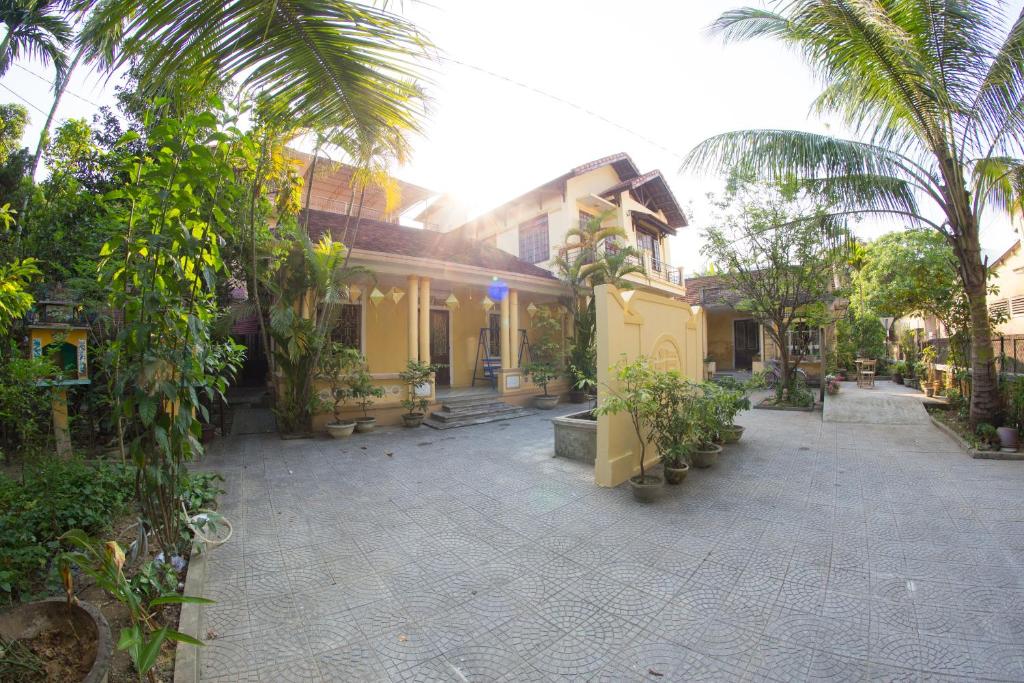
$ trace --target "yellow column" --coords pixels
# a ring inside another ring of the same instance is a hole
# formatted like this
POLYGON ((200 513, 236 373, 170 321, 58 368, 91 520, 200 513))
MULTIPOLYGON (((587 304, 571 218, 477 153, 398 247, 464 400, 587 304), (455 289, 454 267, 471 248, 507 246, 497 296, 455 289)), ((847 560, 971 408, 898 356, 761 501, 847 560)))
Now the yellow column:
POLYGON ((57 454, 62 458, 69 458, 72 453, 72 447, 68 422, 67 391, 62 390, 54 392, 51 401, 52 416, 57 454))
POLYGON ((419 278, 416 276, 409 276, 407 282, 408 316, 408 359, 414 361, 418 360, 419 348, 419 326, 418 313, 419 291, 419 278))
POLYGON ((430 352, 430 279, 426 277, 420 278, 419 287, 420 313, 419 322, 419 361, 423 363, 431 363, 430 352))
POLYGON ((519 363, 519 315, 518 292, 515 290, 509 290, 509 301, 510 313, 509 317, 510 321, 510 367, 517 368, 519 363))
POLYGON ((511 361, 512 355, 510 345, 510 308, 509 293, 507 292, 501 299, 500 318, 501 327, 500 336, 501 365, 503 369, 512 368, 511 361))

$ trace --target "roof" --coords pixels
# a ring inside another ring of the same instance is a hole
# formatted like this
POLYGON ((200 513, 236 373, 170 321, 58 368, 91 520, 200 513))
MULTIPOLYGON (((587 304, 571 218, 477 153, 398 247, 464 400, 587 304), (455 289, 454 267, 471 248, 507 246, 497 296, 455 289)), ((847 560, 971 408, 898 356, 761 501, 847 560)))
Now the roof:
POLYGON ((690 305, 724 305, 731 306, 739 302, 741 298, 738 293, 731 289, 720 276, 712 275, 684 279, 686 292, 685 299, 690 305))
MULTIPOLYGON (((599 158, 575 167, 527 192, 522 194, 487 212, 483 216, 487 216, 504 207, 521 202, 535 194, 547 190, 564 191, 565 185, 569 180, 606 166, 612 166, 621 182, 600 194, 617 194, 629 190, 641 203, 653 205, 654 209, 662 211, 668 220, 668 225, 673 229, 687 226, 688 222, 682 209, 660 171, 656 170, 641 175, 639 169, 628 154, 622 152, 599 158)), ((466 225, 472 225, 482 216, 467 221, 466 225)))
MULTIPOLYGON (((524 261, 513 255, 479 241, 466 238, 456 233, 442 233, 364 218, 360 220, 358 232, 351 226, 345 244, 355 251, 375 252, 430 259, 499 271, 552 279, 557 279, 549 271, 524 261)), ((317 240, 328 231, 334 239, 341 239, 346 219, 344 215, 323 211, 309 210, 308 232, 312 240, 317 240)), ((306 211, 301 211, 298 219, 301 224, 305 219, 306 211)))
POLYGON ((1014 252, 1018 250, 1021 245, 1021 241, 1017 240, 1001 255, 989 266, 989 270, 994 269, 1008 259, 1014 252))
POLYGON ((627 179, 601 192, 602 198, 620 194, 625 191, 629 191, 638 202, 646 205, 650 204, 655 210, 659 210, 665 215, 668 226, 673 229, 688 226, 688 220, 660 170, 654 170, 642 175, 627 179))
MULTIPOLYGON (((320 156, 317 167, 317 176, 313 184, 311 207, 336 213, 344 212, 351 197, 351 179, 356 167, 349 164, 330 160, 320 156)), ((398 206, 389 214, 399 216, 415 204, 438 194, 435 191, 395 178, 399 191, 398 206)), ((385 193, 379 189, 371 186, 367 188, 363 201, 364 214, 373 217, 383 217, 385 206, 385 193)), ((291 148, 286 148, 285 155, 299 162, 299 174, 306 174, 313 155, 291 148)))

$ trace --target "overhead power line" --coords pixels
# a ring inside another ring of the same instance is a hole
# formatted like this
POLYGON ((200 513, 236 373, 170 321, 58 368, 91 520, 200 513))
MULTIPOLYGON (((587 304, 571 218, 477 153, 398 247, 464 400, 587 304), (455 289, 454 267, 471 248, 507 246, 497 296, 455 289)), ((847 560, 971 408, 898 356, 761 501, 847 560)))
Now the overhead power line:
POLYGON ((4 84, 0 82, 0 87, 2 87, 24 103, 43 114, 44 116, 48 114, 33 103, 27 99, 4 84))
MULTIPOLYGON (((37 73, 17 63, 12 65, 42 81, 46 82, 49 86, 55 86, 55 82, 50 80, 44 76, 37 73)), ((101 107, 103 105, 78 94, 66 88, 64 92, 85 102, 96 107, 101 107)))
POLYGON ((507 76, 449 56, 442 55, 439 59, 470 69, 529 91, 578 111, 629 134, 681 160, 685 159, 683 155, 651 138, 617 121, 611 119, 598 112, 549 92, 507 76))

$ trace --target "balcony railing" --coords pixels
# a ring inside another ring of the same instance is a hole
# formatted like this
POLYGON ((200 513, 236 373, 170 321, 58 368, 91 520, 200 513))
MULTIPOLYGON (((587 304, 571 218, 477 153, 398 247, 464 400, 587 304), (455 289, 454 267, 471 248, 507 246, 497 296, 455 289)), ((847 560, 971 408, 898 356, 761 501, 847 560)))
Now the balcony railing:
MULTIPOLYGON (((640 266, 648 277, 654 278, 678 286, 683 286, 682 269, 672 266, 659 259, 654 258, 652 254, 645 250, 641 250, 637 253, 629 255, 625 261, 630 264, 640 266)), ((604 253, 616 254, 625 246, 618 243, 605 241, 597 250, 599 255, 604 253)), ((566 250, 567 259, 572 261, 578 257, 581 251, 579 247, 566 250)))

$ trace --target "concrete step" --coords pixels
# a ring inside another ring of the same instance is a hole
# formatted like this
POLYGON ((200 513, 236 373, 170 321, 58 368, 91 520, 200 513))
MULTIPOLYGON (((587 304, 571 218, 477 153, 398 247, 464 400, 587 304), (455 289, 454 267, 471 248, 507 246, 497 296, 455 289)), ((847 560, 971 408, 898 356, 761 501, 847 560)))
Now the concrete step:
POLYGON ((432 428, 441 430, 519 418, 534 414, 537 411, 514 406, 510 406, 512 410, 467 416, 456 419, 444 420, 437 418, 437 412, 431 414, 428 418, 424 420, 424 424, 432 428))
POLYGON ((521 408, 502 402, 467 406, 463 406, 452 409, 447 406, 443 406, 441 410, 435 411, 430 415, 442 421, 450 421, 470 418, 482 415, 495 415, 518 410, 521 408))
POLYGON ((445 397, 441 399, 442 405, 454 408, 471 405, 502 402, 500 396, 497 392, 489 391, 484 391, 477 394, 470 394, 451 397, 445 397))

